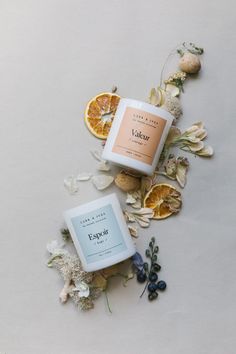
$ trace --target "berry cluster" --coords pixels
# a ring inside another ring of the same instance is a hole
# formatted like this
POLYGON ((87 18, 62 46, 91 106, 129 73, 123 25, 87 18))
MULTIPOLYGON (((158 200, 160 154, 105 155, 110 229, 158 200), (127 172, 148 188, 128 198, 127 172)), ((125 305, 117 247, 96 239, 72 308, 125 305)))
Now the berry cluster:
POLYGON ((158 275, 157 273, 161 270, 161 266, 157 262, 157 255, 159 248, 155 243, 155 239, 156 238, 152 237, 148 248, 145 253, 146 257, 150 259, 150 265, 146 262, 141 262, 140 255, 139 264, 137 261, 137 254, 136 257, 136 262, 134 259, 133 262, 137 269, 137 280, 140 284, 146 282, 145 287, 140 297, 142 297, 147 288, 149 293, 147 298, 151 301, 158 297, 158 290, 163 291, 166 289, 166 285, 165 281, 161 280, 158 281, 158 275))

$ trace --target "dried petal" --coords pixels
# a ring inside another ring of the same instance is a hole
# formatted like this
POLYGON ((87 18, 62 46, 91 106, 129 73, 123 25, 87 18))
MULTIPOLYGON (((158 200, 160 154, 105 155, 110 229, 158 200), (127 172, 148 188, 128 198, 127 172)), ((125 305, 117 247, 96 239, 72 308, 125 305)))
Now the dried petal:
POLYGON ((72 175, 67 177, 64 180, 64 185, 68 192, 73 195, 73 194, 77 193, 79 188, 78 184, 77 177, 76 177, 72 175))
POLYGON ((83 172, 85 173, 81 173, 77 175, 77 181, 87 181, 92 177, 92 173, 91 173, 83 172))
POLYGON ((133 195, 134 194, 128 193, 127 192, 126 204, 133 204, 137 201, 136 200, 133 195))
POLYGON ((179 96, 180 92, 180 89, 176 86, 171 84, 167 84, 165 90, 166 91, 170 93, 172 97, 174 97, 179 96))
POLYGON ((199 128, 196 124, 194 124, 186 130, 183 134, 184 135, 188 135, 196 132, 199 128))
POLYGON ((138 222, 141 227, 148 227, 150 223, 150 219, 154 216, 154 213, 152 209, 150 208, 141 208, 140 210, 132 211, 134 212, 128 211, 124 211, 124 214, 128 222, 138 222))
POLYGON ((131 236, 135 238, 138 238, 138 232, 136 228, 129 225, 128 224, 128 228, 131 236))
POLYGON ((64 254, 68 253, 69 252, 62 248, 66 245, 63 243, 60 244, 57 240, 52 240, 54 241, 49 242, 46 247, 49 253, 53 255, 64 254))
POLYGON ((154 88, 152 88, 149 95, 149 103, 156 106, 160 103, 161 99, 160 94, 160 92, 154 88))
POLYGON ((202 150, 197 151, 197 153, 199 156, 206 157, 211 157, 214 153, 214 151, 212 147, 210 146, 206 146, 201 149, 202 150))
POLYGON ((169 208, 169 209, 171 212, 176 213, 180 211, 182 205, 181 196, 180 192, 178 192, 177 190, 173 190, 170 195, 165 198, 163 204, 164 205, 169 208))
POLYGON ((141 196, 145 196, 146 194, 151 188, 154 183, 155 177, 156 179, 156 175, 155 172, 153 176, 147 176, 149 177, 143 176, 141 179, 141 196))
POLYGON ((113 183, 114 179, 114 177, 112 176, 101 174, 92 177, 92 181, 95 186, 98 190, 103 190, 107 188, 113 183))
POLYGON ((169 131, 165 144, 167 146, 168 146, 174 143, 181 135, 181 131, 176 127, 172 126, 169 131))
POLYGON ((172 154, 170 155, 169 155, 168 159, 165 165, 165 169, 167 176, 173 179, 177 178, 176 177, 177 168, 176 163, 176 159, 174 155, 172 154))
POLYGON ((139 224, 140 226, 144 228, 149 227, 150 223, 150 222, 149 218, 142 216, 136 216, 136 220, 139 224))
POLYGON ((127 194, 126 204, 130 205, 134 208, 136 209, 140 209, 141 207, 141 191, 136 191, 138 192, 128 193, 127 194))
POLYGON ((102 156, 101 158, 102 154, 100 151, 96 150, 92 150, 90 151, 92 155, 97 161, 101 162, 102 160, 102 156))
POLYGON ((132 279, 133 279, 135 275, 134 272, 130 271, 125 277, 124 282, 123 280, 123 285, 126 286, 127 286, 127 282, 132 279))
POLYGON ((184 188, 184 187, 186 183, 186 176, 189 165, 188 159, 183 157, 178 157, 177 160, 177 165, 176 178, 181 187, 184 188))
POLYGON ((195 134, 195 136, 201 140, 203 140, 206 136, 207 138, 207 131, 204 129, 198 129, 198 130, 195 134))
POLYGON ((145 217, 151 218, 153 217, 153 213, 154 214, 152 209, 150 208, 141 208, 140 210, 133 212, 134 215, 147 216, 145 217))
POLYGON ((192 143, 188 142, 187 144, 187 141, 185 145, 190 151, 194 152, 198 152, 198 151, 203 149, 204 145, 205 144, 201 141, 197 142, 199 143, 192 143))
POLYGON ((125 216, 127 222, 135 222, 135 220, 136 220, 134 215, 132 213, 125 210, 124 212, 124 216, 125 216))
POLYGON ((110 166, 108 162, 104 160, 103 160, 99 163, 98 168, 98 170, 101 171, 106 171, 104 172, 110 171, 110 166))
POLYGON ((203 129, 204 127, 204 123, 201 121, 197 122, 196 121, 193 125, 198 127, 199 129, 203 129))
POLYGON ((132 261, 134 266, 138 269, 142 269, 143 267, 143 262, 144 264, 142 257, 140 253, 136 252, 131 258, 132 261))
POLYGON ((198 143, 202 140, 198 138, 194 135, 188 135, 186 136, 182 136, 184 137, 180 139, 183 140, 187 142, 194 143, 198 143))

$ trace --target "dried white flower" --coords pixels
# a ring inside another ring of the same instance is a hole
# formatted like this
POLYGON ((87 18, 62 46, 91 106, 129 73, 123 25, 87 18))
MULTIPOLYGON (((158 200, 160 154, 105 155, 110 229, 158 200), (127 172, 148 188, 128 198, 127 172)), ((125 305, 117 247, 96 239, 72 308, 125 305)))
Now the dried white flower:
POLYGON ((182 142, 182 146, 183 150, 190 151, 200 156, 207 157, 211 157, 213 154, 213 148, 210 146, 205 146, 203 141, 207 136, 207 132, 204 128, 204 126, 203 122, 196 122, 189 128, 183 133, 179 139, 180 142, 182 142))
POLYGON ((141 200, 141 192, 139 189, 139 191, 131 193, 127 193, 126 204, 130 205, 135 209, 140 209, 142 205, 141 200))
POLYGON ((183 140, 187 141, 191 143, 198 143, 204 139, 206 136, 207 138, 207 132, 204 128, 204 126, 202 122, 199 122, 195 123, 189 128, 181 135, 181 140, 183 140))
POLYGON ((90 292, 90 290, 88 284, 87 284, 83 281, 76 281, 75 284, 75 286, 72 291, 74 292, 78 292, 78 294, 80 298, 84 297, 87 298, 89 296, 90 292))
POLYGON ((186 176, 189 165, 189 162, 187 158, 181 156, 176 159, 174 155, 170 154, 166 163, 164 167, 166 172, 164 173, 160 172, 160 174, 164 174, 167 177, 173 180, 176 180, 183 189, 186 183, 186 176))
POLYGON ((174 145, 179 146, 182 150, 191 152, 197 155, 205 157, 211 157, 213 154, 213 148, 210 146, 205 146, 203 141, 207 136, 207 132, 204 126, 203 122, 196 122, 194 124, 181 134, 180 130, 174 127, 171 127, 169 134, 166 140, 165 146, 169 147, 174 145))
POLYGON ((141 227, 148 227, 150 223, 150 219, 153 218, 154 214, 153 210, 149 208, 141 208, 140 210, 134 211, 129 211, 125 210, 124 212, 127 222, 138 222, 141 227))
POLYGON ((49 253, 53 255, 53 256, 56 255, 61 255, 66 254, 69 252, 66 250, 62 248, 66 245, 63 243, 60 244, 57 240, 52 240, 54 241, 49 242, 46 247, 49 253))

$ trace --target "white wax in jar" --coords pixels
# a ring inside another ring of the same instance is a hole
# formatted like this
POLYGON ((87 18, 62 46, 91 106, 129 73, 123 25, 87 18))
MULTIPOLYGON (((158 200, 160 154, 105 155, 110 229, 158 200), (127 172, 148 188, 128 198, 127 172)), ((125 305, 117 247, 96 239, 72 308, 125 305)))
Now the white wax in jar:
POLYGON ((124 167, 135 170, 147 175, 152 175, 156 167, 166 139, 174 117, 168 112, 162 109, 147 103, 131 99, 123 98, 119 102, 115 116, 103 151, 102 158, 124 167))
POLYGON ((105 268, 122 261, 132 256, 135 252, 135 248, 127 225, 117 197, 115 194, 111 194, 104 197, 64 212, 64 217, 74 243, 76 249, 79 255, 84 271, 94 271, 105 268))

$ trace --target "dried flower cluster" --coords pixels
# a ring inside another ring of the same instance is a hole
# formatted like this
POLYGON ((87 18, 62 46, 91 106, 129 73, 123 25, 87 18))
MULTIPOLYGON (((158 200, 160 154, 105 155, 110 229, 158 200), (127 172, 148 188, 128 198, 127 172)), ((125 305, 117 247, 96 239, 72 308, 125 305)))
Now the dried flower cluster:
MULTIPOLYGON (((109 278, 119 275, 123 277, 126 281, 132 278, 131 272, 127 275, 121 273, 118 265, 112 266, 103 270, 94 272, 85 272, 82 267, 79 257, 71 254, 64 248, 65 244, 60 244, 56 239, 47 245, 47 249, 51 256, 47 263, 48 267, 52 267, 58 270, 64 281, 64 285, 59 295, 60 302, 65 304, 70 297, 77 307, 82 310, 88 310, 94 308, 94 302, 107 288, 109 278)), ((62 232, 63 236, 65 233, 69 236, 69 231, 64 229, 62 232)))
POLYGON ((182 133, 178 128, 174 127, 171 128, 165 144, 165 148, 168 148, 176 146, 185 151, 204 157, 211 157, 213 154, 213 148, 210 146, 206 146, 203 141, 207 136, 207 132, 204 126, 203 122, 196 122, 190 127, 182 133))

